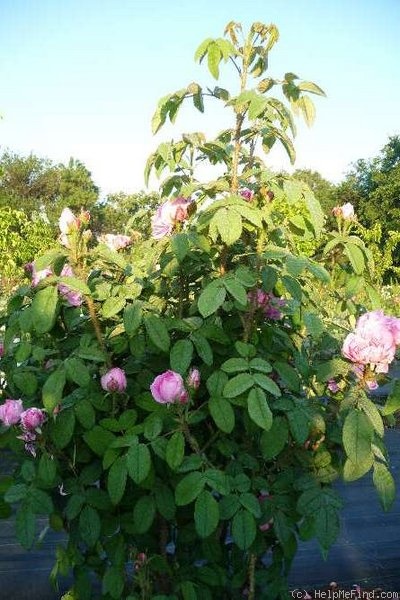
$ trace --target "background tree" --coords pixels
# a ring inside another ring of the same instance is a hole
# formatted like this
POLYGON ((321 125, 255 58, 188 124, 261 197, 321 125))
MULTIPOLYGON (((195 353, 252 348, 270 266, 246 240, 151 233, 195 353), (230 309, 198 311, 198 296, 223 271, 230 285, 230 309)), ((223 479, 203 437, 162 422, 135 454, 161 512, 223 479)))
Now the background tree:
POLYGON ((129 194, 122 192, 114 193, 107 196, 105 202, 97 204, 92 211, 92 224, 93 230, 100 234, 109 232, 130 234, 133 231, 139 231, 145 239, 150 236, 151 226, 151 217, 157 207, 160 203, 160 195, 155 192, 147 193, 143 191, 137 193, 129 194))
POLYGON ((325 178, 317 171, 309 169, 296 169, 293 174, 293 178, 302 181, 308 185, 320 203, 326 214, 328 215, 337 202, 337 186, 325 178))

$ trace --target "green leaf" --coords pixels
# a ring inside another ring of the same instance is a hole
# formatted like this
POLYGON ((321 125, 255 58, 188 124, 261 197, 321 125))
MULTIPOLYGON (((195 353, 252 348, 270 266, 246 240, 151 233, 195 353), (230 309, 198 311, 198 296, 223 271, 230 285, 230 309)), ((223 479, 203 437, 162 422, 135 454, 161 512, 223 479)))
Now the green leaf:
POLYGON ((221 366, 221 370, 227 373, 233 373, 247 371, 249 370, 249 362, 243 358, 230 358, 224 362, 221 366))
POLYGON ((226 277, 224 280, 225 287, 230 295, 242 305, 245 306, 247 305, 247 294, 246 290, 242 284, 238 280, 233 277, 226 277))
POLYGON ((239 213, 232 208, 219 208, 214 215, 210 223, 210 231, 216 228, 221 238, 222 242, 228 246, 233 245, 240 237, 242 233, 242 219, 239 213))
POLYGON ((323 323, 319 316, 314 313, 306 312, 303 317, 305 326, 307 330, 308 334, 310 334, 313 339, 318 340, 325 332, 325 328, 323 323))
POLYGON ((303 81, 299 83, 298 82, 297 86, 299 90, 308 92, 313 93, 317 95, 324 96, 326 96, 325 92, 317 85, 315 83, 308 81, 303 81))
POLYGON ((352 243, 348 242, 344 246, 344 251, 348 258, 355 273, 361 275, 365 268, 365 258, 363 253, 361 249, 356 245, 352 243))
POLYGON ((373 428, 371 423, 367 416, 362 412, 358 410, 351 410, 346 417, 343 428, 343 444, 346 452, 351 461, 357 465, 359 463, 364 463, 372 453, 371 447, 373 432, 373 428))
POLYGON ((208 44, 207 51, 208 67, 211 74, 215 79, 219 79, 219 65, 222 58, 222 54, 220 49, 217 44, 213 40, 208 44))
POLYGON ((184 375, 190 365, 192 361, 194 348, 193 347, 193 343, 188 339, 183 339, 176 342, 171 349, 170 354, 170 361, 171 369, 176 372, 184 375))
POLYGON ((28 494, 27 498, 27 502, 32 511, 36 514, 51 514, 54 510, 54 506, 51 498, 49 494, 42 490, 37 488, 31 487, 28 494))
POLYGON ((91 429, 95 426, 96 418, 96 414, 94 409, 91 403, 88 399, 84 398, 76 403, 74 407, 75 414, 80 424, 86 429, 91 429))
POLYGON ((239 509, 240 508, 240 504, 238 496, 233 494, 224 497, 220 500, 219 504, 220 518, 224 520, 230 520, 239 509))
POLYGON ((115 439, 115 437, 113 433, 104 429, 100 426, 96 425, 92 430, 88 431, 83 435, 83 439, 92 451, 99 456, 103 456, 106 451, 115 439))
POLYGON ((5 501, 11 504, 19 501, 27 497, 28 488, 26 484, 16 484, 9 487, 5 493, 4 496, 5 501))
POLYGON ((373 482, 378 493, 381 504, 384 510, 387 511, 391 508, 394 502, 396 493, 395 484, 393 477, 386 466, 379 462, 374 462, 373 482))
POLYGON ((136 502, 133 513, 134 522, 136 531, 140 534, 142 534, 148 531, 153 523, 155 517, 156 511, 156 504, 153 496, 143 496, 136 502))
POLYGON ((160 415, 154 413, 145 419, 144 424, 144 436, 149 440, 153 440, 158 437, 161 432, 163 428, 163 421, 160 415))
POLYGON ((100 518, 96 510, 89 506, 85 506, 82 510, 80 514, 79 521, 79 532, 82 539, 91 549, 95 544, 99 538, 101 529, 101 523, 100 518))
POLYGON ((149 337, 152 342, 157 348, 163 352, 168 352, 170 345, 170 339, 168 331, 164 322, 161 317, 152 315, 147 317, 144 322, 149 337))
POLYGON ((267 431, 271 428, 273 420, 273 415, 268 405, 265 393, 259 388, 254 388, 250 390, 248 398, 248 413, 253 422, 261 428, 267 431))
POLYGON ((44 384, 42 391, 42 399, 43 405, 49 413, 52 413, 56 406, 61 403, 64 388, 66 381, 64 366, 60 366, 58 369, 49 375, 44 384))
POLYGON ((241 505, 256 518, 261 518, 261 512, 260 503, 258 499, 254 494, 248 492, 240 495, 239 500, 241 505))
POLYGON ((203 490, 196 499, 194 511, 194 518, 196 531, 201 538, 205 538, 211 535, 215 530, 219 522, 219 509, 218 504, 210 492, 203 490))
POLYGON ((195 471, 186 475, 177 485, 175 489, 175 501, 177 506, 184 506, 194 501, 202 491, 204 487, 205 482, 204 478, 200 472, 195 471))
POLYGON ((39 463, 38 474, 41 481, 46 487, 50 487, 54 482, 56 477, 57 471, 56 461, 47 453, 43 453, 40 459, 39 463))
MULTIPOLYGON (((102 590, 105 595, 114 599, 115 600, 120 600, 122 597, 125 584, 125 576, 124 571, 122 567, 116 565, 112 565, 107 568, 103 576, 102 583, 102 590)), ((74 587, 75 590, 75 584, 74 587)))
POLYGON ((254 386, 254 381, 253 376, 247 373, 241 373, 229 380, 226 384, 224 388, 223 393, 224 397, 229 398, 233 398, 238 396, 247 391, 250 387, 254 386))
POLYGON ((288 425, 286 419, 280 416, 276 416, 273 420, 272 426, 268 432, 266 431, 263 432, 260 440, 260 448, 264 459, 269 460, 275 458, 285 447, 288 441, 288 425))
POLYGON ((101 311, 102 316, 106 319, 113 317, 119 313, 125 306, 126 302, 125 298, 114 297, 110 297, 104 302, 102 306, 101 311))
POLYGON ((114 505, 117 505, 121 500, 123 496, 125 491, 128 471, 127 472, 126 457, 118 457, 112 465, 110 469, 108 474, 107 485, 107 489, 111 500, 114 505))
POLYGON ((300 390, 301 382, 296 370, 290 365, 286 363, 280 362, 274 362, 274 368, 288 389, 295 392, 299 392, 300 390))
POLYGON ((372 425, 379 436, 382 437, 384 436, 384 426, 382 418, 380 413, 378 409, 372 401, 365 396, 358 399, 358 406, 367 416, 372 425))
POLYGON ((272 371, 272 367, 270 363, 265 360, 258 357, 256 357, 251 360, 249 365, 252 370, 261 371, 259 372, 265 373, 269 373, 272 371))
POLYGON ((222 471, 218 469, 207 469, 204 473, 205 482, 214 490, 220 494, 225 495, 229 494, 230 490, 230 485, 228 476, 222 471))
POLYGON ((372 452, 370 455, 366 456, 363 460, 356 463, 349 458, 345 462, 343 470, 343 479, 347 482, 351 482, 356 480, 364 476, 371 468, 373 464, 374 458, 372 452))
POLYGON ((261 373, 254 373, 252 376, 254 382, 266 391, 276 397, 281 397, 281 391, 277 384, 270 378, 265 375, 261 373))
POLYGON ((230 403, 226 399, 218 397, 211 397, 208 403, 209 410, 212 417, 215 423, 220 430, 226 433, 232 433, 235 423, 235 414, 233 409, 230 403))
POLYGON ((244 509, 240 509, 233 518, 232 525, 232 533, 233 539, 237 546, 242 550, 247 550, 251 545, 255 539, 256 535, 256 523, 252 514, 244 509))
POLYGON ((150 473, 151 465, 151 457, 150 452, 147 446, 143 444, 135 444, 128 450, 127 457, 127 461, 128 473, 135 483, 139 484, 145 480, 150 473))
POLYGON ((171 490, 167 485, 163 484, 159 484, 155 489, 155 500, 157 508, 160 513, 167 521, 171 521, 175 519, 176 508, 173 494, 171 490))
POLYGON ((178 233, 173 236, 170 241, 172 250, 179 262, 182 262, 188 253, 189 251, 189 241, 187 235, 184 233, 178 233))
POLYGON ((302 301, 302 290, 301 286, 297 280, 287 275, 283 275, 281 279, 284 286, 290 295, 296 300, 300 302, 302 301))
POLYGON ((56 286, 50 286, 38 291, 35 295, 31 306, 33 323, 35 329, 38 334, 46 333, 51 330, 55 323, 57 312, 58 295, 56 286))
POLYGON ((391 415, 400 409, 400 380, 395 380, 393 383, 392 388, 384 406, 382 409, 382 414, 385 416, 391 415))
POLYGON ((311 422, 310 419, 310 415, 306 407, 301 405, 297 405, 294 409, 289 411, 287 416, 289 421, 290 430, 297 443, 302 444, 306 441, 308 436, 311 422))
POLYGON ((78 385, 82 387, 86 387, 90 384, 91 380, 91 376, 89 371, 83 361, 75 357, 70 357, 64 361, 65 368, 67 377, 78 385))
POLYGON ((140 325, 142 320, 142 309, 140 303, 132 303, 134 304, 129 304, 125 307, 123 315, 123 319, 125 331, 128 337, 133 337, 140 325))
POLYGON ((57 449, 62 449, 66 447, 70 441, 73 435, 75 426, 75 415, 72 407, 67 409, 63 409, 54 419, 54 421, 51 425, 50 436, 57 449))
POLYGON ((35 516, 31 509, 23 505, 18 508, 16 515, 16 532, 17 538, 20 544, 26 549, 30 549, 33 545, 35 534, 35 516))
POLYGON ((198 302, 198 308, 201 315, 205 318, 216 312, 225 300, 226 294, 225 288, 220 280, 214 280, 206 286, 200 295, 198 302))
POLYGON ((327 550, 332 543, 336 540, 339 530, 339 519, 338 512, 341 508, 343 502, 335 491, 328 488, 312 487, 302 493, 297 504, 297 509, 300 513, 314 520, 315 534, 323 549, 327 550))
POLYGON ((199 356, 204 362, 206 365, 211 366, 213 363, 213 352, 210 344, 207 339, 197 332, 193 332, 191 335, 191 338, 194 344, 196 351, 199 356))
POLYGON ((195 62, 199 61, 200 62, 206 54, 207 50, 208 47, 213 40, 211 39, 213 38, 207 38, 200 44, 195 53, 194 58, 195 62))
POLYGON ((28 371, 22 370, 19 372, 13 372, 12 379, 15 384, 22 393, 27 396, 31 396, 35 394, 38 386, 38 381, 34 374, 28 371))
POLYGON ((177 431, 171 437, 168 441, 166 448, 166 461, 172 470, 176 471, 183 461, 185 448, 185 438, 181 432, 177 431))

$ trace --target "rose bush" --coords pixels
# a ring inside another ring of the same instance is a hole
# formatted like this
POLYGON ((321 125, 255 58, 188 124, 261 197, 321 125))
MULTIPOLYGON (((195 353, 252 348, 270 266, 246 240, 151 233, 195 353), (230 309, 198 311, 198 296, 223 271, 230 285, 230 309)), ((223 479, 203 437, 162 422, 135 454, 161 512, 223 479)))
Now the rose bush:
POLYGON ((148 161, 147 173, 171 171, 161 185, 165 200, 152 219, 153 238, 129 246, 92 240, 89 214, 62 213, 60 245, 35 260, 32 285, 20 288, 9 302, 1 362, 4 404, 0 408, 2 445, 11 448, 20 461, 13 481, 3 480, 4 506, 15 503, 17 536, 27 549, 36 541, 35 515, 48 514, 50 526, 68 534, 57 550, 52 578, 73 572, 74 582, 69 598, 85 600, 99 595, 105 600, 196 600, 287 597, 287 575, 299 541, 316 537, 325 555, 338 534, 341 500, 331 483, 341 476, 353 481, 373 468, 374 480, 384 508, 393 502, 394 487, 383 440, 383 415, 390 415, 400 407, 395 391, 382 409, 367 396, 368 381, 381 379, 398 343, 398 321, 376 312, 361 318, 352 334, 358 303, 347 291, 354 277, 364 277, 370 266, 368 249, 341 220, 338 231, 324 235, 322 210, 309 189, 287 177, 278 179, 265 167, 261 154, 280 141, 294 160, 291 132, 295 131, 291 108, 310 123, 315 112, 309 94, 324 94, 317 85, 288 72, 282 80, 265 77, 269 52, 278 38, 276 26, 254 23, 246 36, 238 23, 229 23, 224 38, 208 39, 196 51, 196 60, 206 60, 212 76, 218 80, 220 62, 232 64, 239 76, 239 90, 232 93, 220 86, 204 89, 196 82, 161 99, 152 124, 156 132, 168 117, 173 121, 182 102, 189 98, 201 112, 208 97, 232 110, 233 126, 208 142, 202 134, 185 134, 179 142, 162 143, 148 161), (318 292, 334 298, 342 292, 341 321, 333 324, 320 310, 318 292), (206 160, 224 167, 223 174, 204 184, 196 179, 195 165, 206 160), (301 240, 311 238, 324 247, 316 259, 295 254, 301 240), (282 211, 282 205, 301 202, 304 208, 302 215, 282 211), (267 94, 279 85, 289 105, 267 94), (369 323, 379 320, 381 331, 376 342, 369 323), (358 342, 344 342, 344 326, 358 342), (255 78, 256 89, 247 89, 249 78, 255 78))

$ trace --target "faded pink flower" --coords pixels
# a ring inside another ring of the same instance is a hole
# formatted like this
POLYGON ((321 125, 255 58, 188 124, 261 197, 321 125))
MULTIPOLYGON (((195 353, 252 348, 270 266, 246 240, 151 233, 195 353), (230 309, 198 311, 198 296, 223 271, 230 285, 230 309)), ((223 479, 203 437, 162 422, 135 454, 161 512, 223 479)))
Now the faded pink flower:
POLYGON ((345 220, 354 220, 355 218, 354 208, 352 204, 350 203, 345 203, 344 205, 340 206, 335 206, 332 210, 332 214, 336 217, 340 217, 344 219, 345 220))
POLYGON ((20 417, 21 421, 22 428, 27 431, 33 431, 42 425, 46 418, 46 413, 42 410, 36 407, 32 407, 21 413, 20 417))
POLYGON ((368 337, 363 337, 358 331, 348 334, 343 343, 342 352, 344 356, 353 362, 359 365, 369 365, 378 373, 387 373, 389 364, 393 361, 396 349, 392 334, 384 329, 380 331, 380 336, 368 337))
POLYGON ((114 367, 101 377, 101 385, 104 390, 110 392, 124 392, 127 386, 127 382, 125 372, 121 369, 117 367, 114 367))
POLYGON ((23 431, 25 432, 21 435, 16 437, 19 439, 23 440, 25 443, 25 450, 31 454, 35 459, 36 455, 36 434, 35 432, 27 431, 23 431))
POLYGON ((273 524, 273 519, 270 519, 269 521, 259 526, 259 530, 262 532, 266 532, 266 531, 270 530, 273 524))
POLYGON ((154 380, 150 387, 151 392, 155 401, 162 404, 179 402, 183 403, 187 402, 188 396, 187 392, 185 389, 183 380, 181 375, 171 370, 167 370, 167 371, 157 376, 154 380))
POLYGON ((32 278, 31 283, 32 287, 36 287, 40 281, 44 279, 49 276, 53 275, 52 269, 48 267, 37 272, 33 263, 32 268, 32 272, 31 270, 32 278))
POLYGON ((269 300, 269 294, 261 289, 251 290, 247 295, 248 299, 251 303, 255 302, 257 308, 264 308, 267 304, 269 300))
MULTIPOLYGON (((61 295, 71 306, 80 306, 83 301, 82 295, 80 292, 72 290, 67 284, 63 283, 59 283, 57 287, 61 295)), ((67 264, 64 264, 63 268, 59 276, 66 277, 72 277, 74 274, 71 266, 67 264)))
POLYGON ((152 236, 156 239, 161 239, 167 235, 171 234, 174 226, 177 222, 181 222, 187 219, 187 211, 192 199, 181 197, 175 198, 177 199, 167 201, 158 208, 155 214, 152 218, 152 236))
POLYGON ((280 320, 283 316, 280 308, 286 306, 286 300, 275 296, 271 292, 268 296, 268 302, 264 310, 264 315, 265 313, 266 318, 273 320, 280 320))
POLYGON ((337 383, 334 379, 330 379, 329 381, 328 379, 327 385, 328 389, 333 393, 336 393, 341 390, 340 389, 337 383))
POLYGON ((4 404, 0 406, 0 421, 7 427, 17 424, 20 420, 23 409, 22 400, 6 399, 4 404))
POLYGON ((244 188, 240 190, 239 193, 242 198, 248 202, 252 201, 254 194, 254 192, 248 188, 244 188))
POLYGON ((119 234, 115 235, 116 234, 105 234, 101 240, 112 250, 116 250, 122 249, 132 244, 132 239, 128 236, 119 234))
POLYGON ((199 370, 196 368, 192 368, 189 372, 187 379, 187 383, 188 387, 190 387, 194 389, 198 389, 199 388, 201 379, 199 370))
POLYGON ((68 208, 64 208, 60 216, 59 221, 59 227, 61 234, 68 235, 72 229, 78 227, 78 220, 72 211, 68 208))

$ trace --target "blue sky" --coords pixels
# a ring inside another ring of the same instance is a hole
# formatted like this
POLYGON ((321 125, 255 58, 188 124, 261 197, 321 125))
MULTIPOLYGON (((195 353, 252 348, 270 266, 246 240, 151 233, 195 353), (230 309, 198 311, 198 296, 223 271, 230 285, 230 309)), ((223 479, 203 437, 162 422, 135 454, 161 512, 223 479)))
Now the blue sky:
MULTIPOLYGON (((317 120, 311 129, 300 125, 296 145, 298 159, 295 166, 315 169, 330 180, 339 181, 353 160, 375 155, 391 134, 400 133, 400 84, 399 69, 400 47, 400 0, 241 0, 202 0, 197 3, 181 0, 0 0, 0 115, 0 150, 6 148, 25 154, 32 152, 59 161, 66 161, 72 156, 84 161, 104 194, 116 190, 135 191, 144 188, 143 169, 148 154, 163 140, 187 131, 205 131, 211 135, 221 128, 221 116, 210 107, 209 116, 204 117, 193 110, 185 110, 173 128, 168 127, 153 138, 150 127, 151 116, 160 97, 195 80, 203 84, 214 83, 205 68, 194 64, 193 53, 203 38, 221 36, 226 22, 236 20, 248 25, 255 20, 278 25, 282 37, 270 56, 270 74, 280 78, 287 70, 319 84, 327 93, 327 98, 316 98, 317 120)), ((271 167, 287 169, 289 165, 283 153, 274 151, 269 160, 271 167)), ((222 76, 221 84, 231 79, 222 76)))

